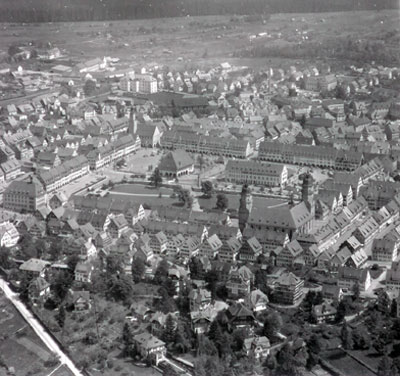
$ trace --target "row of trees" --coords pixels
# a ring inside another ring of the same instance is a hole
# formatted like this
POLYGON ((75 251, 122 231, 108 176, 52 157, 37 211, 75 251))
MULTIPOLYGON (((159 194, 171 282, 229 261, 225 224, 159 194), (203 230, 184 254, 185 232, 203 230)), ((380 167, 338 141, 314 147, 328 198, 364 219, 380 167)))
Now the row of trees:
MULTIPOLYGON (((360 0, 356 1, 340 0, 331 1, 327 0, 298 0, 294 3, 290 0, 230 0, 202 0, 201 3, 195 0, 166 0, 162 1, 156 0, 139 1, 119 0, 104 0, 100 3, 96 0, 87 0, 83 2, 79 0, 63 0, 59 1, 45 0, 35 0, 34 4, 29 0, 21 0, 17 2, 10 0, 3 0, 0 4, 0 22, 45 22, 68 21, 99 20, 155 18, 185 16, 189 14, 193 16, 206 15, 245 14, 257 15, 262 14, 288 12, 315 12, 344 11, 364 9, 377 9, 375 0, 360 0)), ((381 0, 378 8, 398 8, 398 3, 394 0, 381 0)))

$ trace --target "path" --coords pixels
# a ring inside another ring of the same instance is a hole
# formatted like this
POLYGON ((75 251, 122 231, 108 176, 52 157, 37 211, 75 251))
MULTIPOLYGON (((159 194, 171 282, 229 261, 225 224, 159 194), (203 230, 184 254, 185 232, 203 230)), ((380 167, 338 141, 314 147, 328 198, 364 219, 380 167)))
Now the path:
POLYGON ((5 295, 12 303, 31 327, 48 348, 52 352, 57 356, 58 356, 61 363, 66 365, 75 376, 84 376, 76 367, 70 358, 61 350, 59 346, 54 339, 50 336, 46 330, 19 299, 19 295, 11 290, 7 283, 4 279, 0 278, 0 287, 3 291, 5 295))

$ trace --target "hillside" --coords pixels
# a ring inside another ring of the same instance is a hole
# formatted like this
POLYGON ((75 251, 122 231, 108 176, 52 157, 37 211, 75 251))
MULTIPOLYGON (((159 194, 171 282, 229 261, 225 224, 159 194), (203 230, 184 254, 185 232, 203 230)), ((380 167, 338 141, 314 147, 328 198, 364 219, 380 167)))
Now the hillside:
POLYGON ((0 0, 0 22, 26 22, 90 21, 103 20, 136 19, 141 19, 169 17, 211 15, 292 13, 331 12, 357 10, 377 10, 399 8, 399 2, 395 0, 345 0, 216 0, 89 0, 0 0))

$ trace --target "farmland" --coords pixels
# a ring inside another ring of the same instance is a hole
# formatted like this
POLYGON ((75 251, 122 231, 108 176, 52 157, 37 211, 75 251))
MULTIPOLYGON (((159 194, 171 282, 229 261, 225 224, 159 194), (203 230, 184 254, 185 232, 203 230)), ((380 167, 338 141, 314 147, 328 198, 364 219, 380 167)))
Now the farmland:
MULTIPOLYGON (((58 362, 54 360, 53 356, 50 352, 14 307, 7 299, 4 295, 0 295, 0 331, 1 335, 0 340, 0 350, 2 361, 7 368, 14 367, 17 376, 26 376, 32 374, 40 376, 48 375, 56 366, 58 362)), ((65 373, 65 375, 70 375, 70 373, 65 373)))
POLYGON ((79 22, 32 24, 2 24, 2 37, 0 41, 0 52, 6 54, 9 46, 14 43, 26 43, 38 41, 49 42, 61 49, 70 58, 66 59, 61 58, 57 63, 71 64, 101 56, 111 56, 120 58, 135 69, 152 62, 174 69, 188 69, 199 66, 208 67, 226 61, 239 66, 245 65, 255 69, 269 65, 286 65, 293 64, 293 58, 271 57, 254 57, 254 49, 267 46, 291 49, 292 47, 321 45, 345 38, 362 39, 385 42, 385 48, 395 48, 398 41, 398 13, 385 10, 380 12, 364 11, 340 13, 286 14, 274 14, 268 18, 240 16, 208 16, 126 21, 98 22, 79 22))

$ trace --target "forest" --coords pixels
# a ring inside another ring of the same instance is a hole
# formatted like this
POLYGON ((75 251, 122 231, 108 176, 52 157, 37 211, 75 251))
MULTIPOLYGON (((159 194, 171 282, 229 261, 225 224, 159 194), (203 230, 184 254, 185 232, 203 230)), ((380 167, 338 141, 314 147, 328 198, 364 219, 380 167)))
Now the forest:
POLYGON ((240 14, 293 13, 328 12, 359 10, 377 10, 399 8, 399 1, 393 0, 339 0, 210 0, 83 0, 0 0, 0 22, 23 22, 27 23, 71 21, 91 21, 129 19, 140 19, 188 16, 240 14))

